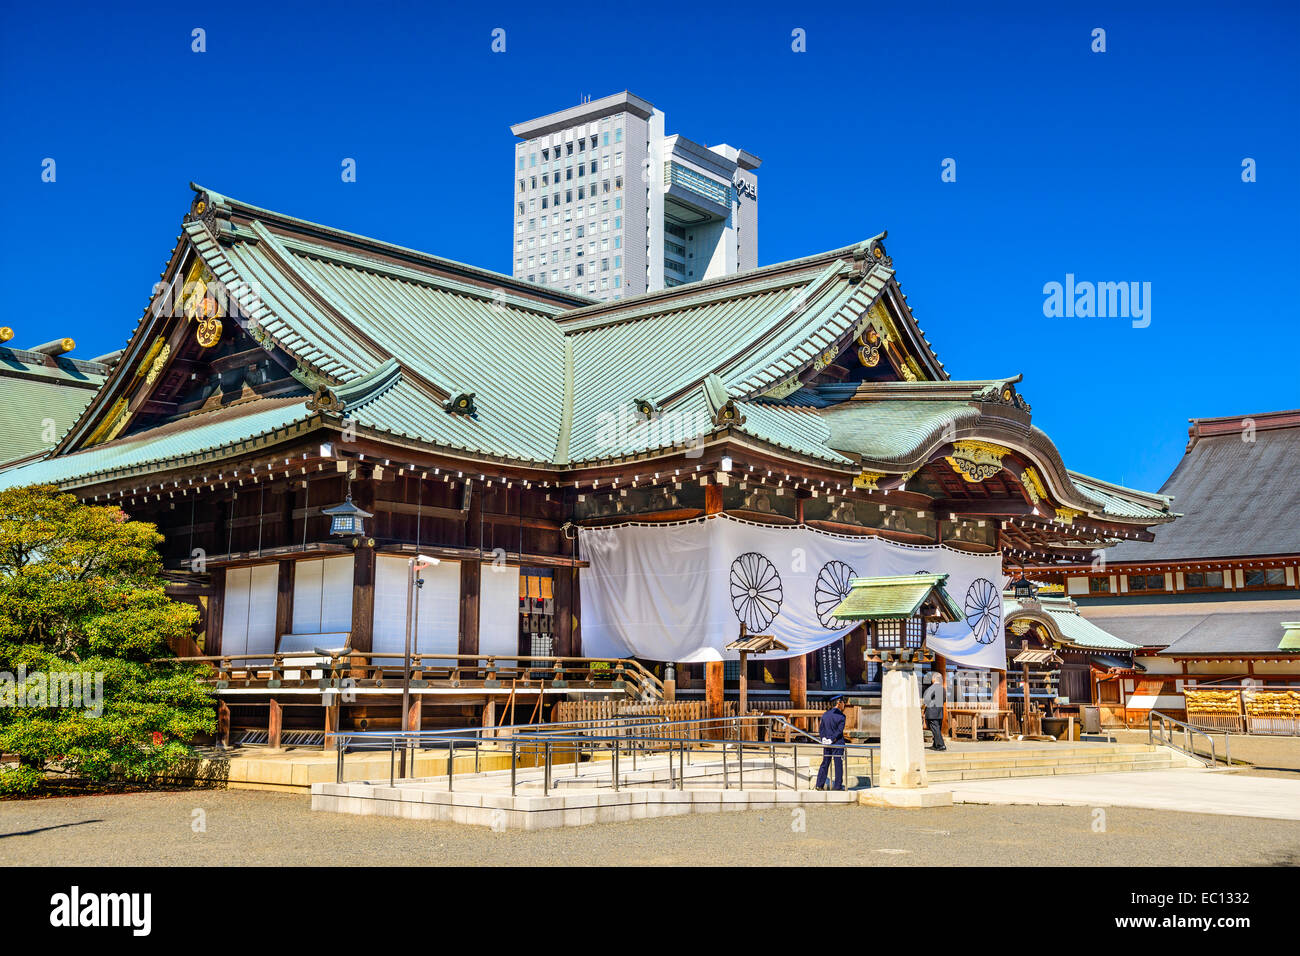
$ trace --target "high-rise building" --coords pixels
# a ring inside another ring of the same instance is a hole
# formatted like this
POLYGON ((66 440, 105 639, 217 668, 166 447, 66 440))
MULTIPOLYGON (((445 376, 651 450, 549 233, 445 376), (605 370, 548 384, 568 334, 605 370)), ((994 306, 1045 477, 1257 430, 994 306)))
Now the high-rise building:
POLYGON ((510 127, 519 142, 515 143, 513 276, 517 278, 601 299, 616 299, 757 267, 757 156, 725 144, 706 147, 678 135, 665 135, 664 113, 645 100, 625 91, 510 127))

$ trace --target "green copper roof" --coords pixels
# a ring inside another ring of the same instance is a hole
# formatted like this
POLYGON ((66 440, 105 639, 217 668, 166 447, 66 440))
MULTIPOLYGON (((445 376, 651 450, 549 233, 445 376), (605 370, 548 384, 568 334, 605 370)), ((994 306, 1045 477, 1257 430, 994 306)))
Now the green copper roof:
POLYGON ((0 489, 30 484, 63 483, 84 484, 95 478, 131 474, 137 469, 165 462, 190 460, 219 449, 232 448, 312 418, 300 397, 263 401, 197 415, 122 439, 94 446, 86 450, 37 462, 0 473, 0 489))
POLYGON ((1003 618, 1005 623, 1024 617, 1044 619, 1054 625, 1056 632, 1052 636, 1066 643, 1085 648, 1112 650, 1131 650, 1138 646, 1112 635, 1080 615, 1076 604, 1070 598, 1041 595, 1033 602, 1023 604, 1008 595, 1004 595, 1003 618))
POLYGON ((1284 650, 1300 651, 1300 622, 1283 622, 1284 634, 1282 639, 1279 645, 1279 649, 1284 650))
POLYGON ((850 580, 850 590, 843 602, 833 611, 833 616, 842 620, 873 620, 889 618, 904 618, 914 616, 932 593, 938 596, 954 619, 959 619, 964 615, 944 588, 948 574, 926 574, 898 576, 854 578, 850 580))
POLYGON ((40 353, 0 346, 0 464, 43 452, 54 446, 90 402, 107 376, 108 368, 94 363, 63 358, 52 358, 40 353))
MULTIPOLYGON (((841 384, 846 395, 815 409, 795 400, 804 382, 843 352, 852 359, 872 305, 884 302, 894 326, 888 336, 922 375, 943 378, 941 366, 908 313, 880 237, 811 257, 605 304, 272 212, 207 191, 205 211, 187 222, 171 268, 178 268, 189 245, 239 301, 247 329, 264 347, 297 363, 299 382, 325 381, 360 427, 454 453, 554 470, 677 451, 718 435, 841 469, 846 479, 860 469, 905 473, 923 462, 947 435, 978 435, 1001 426, 1051 464, 1044 474, 1055 496, 1070 507, 1142 520, 1165 518, 1155 498, 1067 476, 1051 441, 1028 423, 1028 406, 986 413, 1002 381, 841 384), (445 403, 461 393, 473 393, 476 414, 450 414, 445 403), (734 401, 738 416, 723 419, 717 412, 734 401), (637 401, 649 402, 649 418, 636 408, 637 401)), ((301 399, 258 400, 237 412, 202 414, 110 442, 24 472, 26 480, 62 480, 184 458, 312 419, 301 399)), ((126 389, 124 364, 94 407, 68 434, 68 448, 90 435, 89 423, 126 389)), ((154 316, 148 310, 127 351, 127 362, 140 361, 154 316)))

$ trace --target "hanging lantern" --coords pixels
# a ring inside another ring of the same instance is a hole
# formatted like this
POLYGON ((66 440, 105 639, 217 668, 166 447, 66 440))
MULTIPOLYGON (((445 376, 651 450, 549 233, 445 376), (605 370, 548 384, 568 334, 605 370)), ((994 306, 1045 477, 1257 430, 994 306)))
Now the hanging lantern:
POLYGON ((331 518, 330 535, 342 537, 360 536, 365 534, 364 519, 372 517, 372 513, 365 511, 354 504, 349 493, 344 503, 329 508, 322 509, 321 513, 331 518))
POLYGON ((1036 595, 1036 589, 1033 584, 1026 579, 1022 572, 1021 576, 1014 584, 1013 588, 1015 598, 1019 601, 1026 601, 1033 600, 1036 595))

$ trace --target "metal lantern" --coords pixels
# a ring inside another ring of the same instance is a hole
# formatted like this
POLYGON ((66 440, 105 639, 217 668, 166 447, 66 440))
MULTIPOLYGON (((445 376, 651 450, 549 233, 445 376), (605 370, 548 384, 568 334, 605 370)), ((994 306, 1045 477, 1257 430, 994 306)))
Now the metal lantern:
POLYGON ((331 517, 330 535, 342 537, 360 536, 365 534, 364 523, 365 518, 372 517, 372 513, 365 511, 354 504, 349 493, 344 503, 330 508, 322 509, 322 514, 331 517))
POLYGON ((1019 601, 1026 601, 1033 600, 1036 595, 1036 589, 1033 584, 1026 579, 1023 574, 1020 577, 1014 584, 1014 596, 1019 601))

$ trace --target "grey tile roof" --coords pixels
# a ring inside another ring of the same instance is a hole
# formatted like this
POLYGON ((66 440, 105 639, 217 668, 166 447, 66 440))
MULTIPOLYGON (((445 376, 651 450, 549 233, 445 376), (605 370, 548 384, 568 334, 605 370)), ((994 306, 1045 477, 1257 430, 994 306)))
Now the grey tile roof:
POLYGON ((1123 542, 1105 552, 1109 563, 1287 554, 1300 552, 1300 481, 1296 473, 1300 462, 1300 426, 1256 429, 1252 441, 1242 440, 1252 434, 1241 427, 1226 433, 1197 438, 1160 491, 1173 497, 1173 509, 1183 515, 1178 521, 1154 529, 1155 542, 1123 542))
POLYGON ((1169 656, 1276 653, 1280 656, 1300 656, 1296 651, 1278 651, 1284 633, 1282 623, 1300 618, 1300 598, 1279 600, 1192 602, 1184 601, 1142 605, 1133 607, 1085 608, 1083 613, 1107 632, 1129 642, 1147 647, 1166 647, 1160 655, 1169 656))

